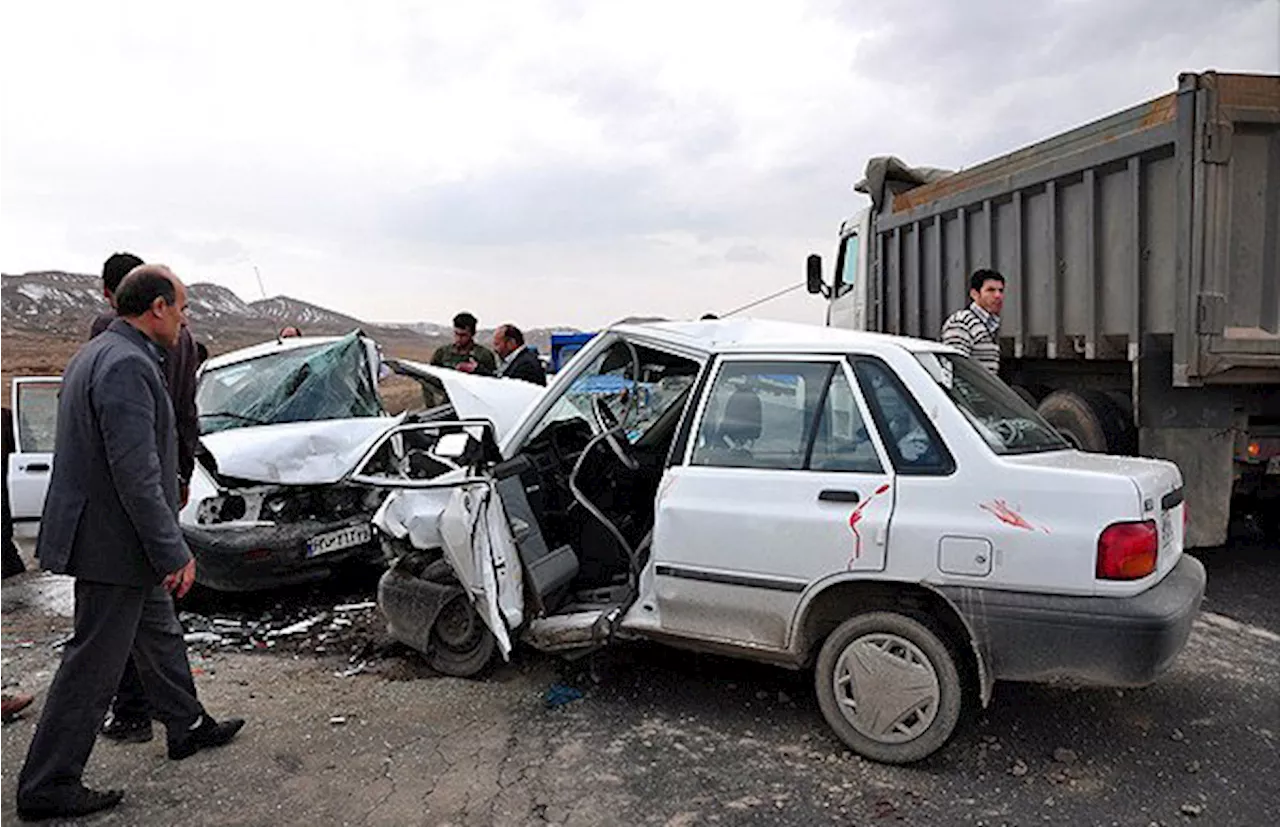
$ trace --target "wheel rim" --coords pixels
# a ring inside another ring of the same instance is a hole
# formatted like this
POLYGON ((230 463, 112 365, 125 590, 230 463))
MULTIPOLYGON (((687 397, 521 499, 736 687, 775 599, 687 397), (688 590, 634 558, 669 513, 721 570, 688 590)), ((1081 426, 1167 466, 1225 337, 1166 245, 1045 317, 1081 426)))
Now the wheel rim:
POLYGON ((893 634, 875 633, 856 638, 842 651, 836 662, 833 677, 833 687, 838 708, 847 721, 862 735, 884 744, 900 744, 913 740, 927 731, 937 715, 940 698, 940 685, 935 668, 923 651, 909 640, 893 634))
POLYGON ((434 631, 439 643, 446 648, 456 652, 466 652, 478 644, 481 639, 483 630, 478 616, 465 596, 459 595, 447 603, 438 616, 434 627, 434 631))

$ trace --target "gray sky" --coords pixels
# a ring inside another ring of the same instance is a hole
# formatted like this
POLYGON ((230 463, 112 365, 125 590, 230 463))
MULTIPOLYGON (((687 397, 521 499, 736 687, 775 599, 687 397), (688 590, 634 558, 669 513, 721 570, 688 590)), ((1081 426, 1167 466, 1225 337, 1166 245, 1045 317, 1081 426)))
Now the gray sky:
MULTIPOLYGON (((270 294, 284 293, 374 321, 446 321, 457 309, 471 309, 486 323, 595 325, 626 315, 692 316, 729 309, 800 281, 807 252, 832 253, 839 221, 866 203, 850 190, 870 154, 897 154, 913 164, 960 168, 1171 90, 1183 70, 1280 71, 1280 0, 873 0, 780 3, 549 0, 494 3, 102 2, 5 4, 0 27, 0 268, 9 273, 40 268, 96 272, 106 254, 122 248, 171 265, 188 281, 214 281, 251 300, 260 296, 251 266, 259 266, 270 294)), ((800 291, 754 310, 753 315, 818 322, 822 302, 800 291)))

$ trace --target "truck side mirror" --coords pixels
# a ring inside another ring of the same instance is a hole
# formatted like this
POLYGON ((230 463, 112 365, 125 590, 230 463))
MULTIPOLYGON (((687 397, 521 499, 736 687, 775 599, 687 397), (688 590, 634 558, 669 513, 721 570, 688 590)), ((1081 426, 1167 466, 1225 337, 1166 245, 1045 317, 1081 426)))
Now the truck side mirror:
POLYGON ((815 294, 826 295, 823 282, 822 265, 822 259, 820 255, 816 254, 810 254, 807 258, 806 267, 807 287, 809 294, 815 294))

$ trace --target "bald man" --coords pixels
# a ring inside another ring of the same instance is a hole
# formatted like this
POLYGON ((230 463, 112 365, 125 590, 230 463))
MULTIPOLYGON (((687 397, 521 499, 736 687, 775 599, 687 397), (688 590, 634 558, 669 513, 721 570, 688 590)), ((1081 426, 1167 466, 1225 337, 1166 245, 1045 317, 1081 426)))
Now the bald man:
POLYGON ((60 393, 54 464, 37 543, 37 557, 44 569, 75 577, 74 638, 66 645, 18 780, 17 809, 23 819, 78 817, 115 806, 123 797, 121 790, 95 791, 82 785, 83 770, 128 657, 132 652, 156 716, 167 728, 169 758, 180 759, 232 740, 244 720, 213 721, 198 702, 181 629, 170 594, 183 596, 195 580, 195 563, 177 522, 180 498, 175 417, 161 369, 163 350, 175 346, 185 323, 186 289, 171 271, 161 265, 142 265, 128 273, 115 295, 118 318, 76 353, 66 369, 60 393))

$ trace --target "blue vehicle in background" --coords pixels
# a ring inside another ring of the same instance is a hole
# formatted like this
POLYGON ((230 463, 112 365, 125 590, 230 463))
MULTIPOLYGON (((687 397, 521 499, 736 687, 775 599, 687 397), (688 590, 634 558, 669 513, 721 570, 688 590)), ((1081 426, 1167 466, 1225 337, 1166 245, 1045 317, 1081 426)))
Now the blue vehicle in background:
POLYGON ((580 350, 597 334, 593 333, 558 333, 551 336, 550 349, 550 357, 548 365, 548 373, 556 373, 580 350))

